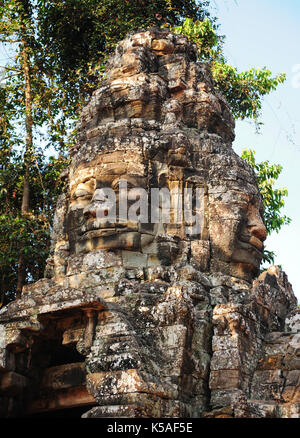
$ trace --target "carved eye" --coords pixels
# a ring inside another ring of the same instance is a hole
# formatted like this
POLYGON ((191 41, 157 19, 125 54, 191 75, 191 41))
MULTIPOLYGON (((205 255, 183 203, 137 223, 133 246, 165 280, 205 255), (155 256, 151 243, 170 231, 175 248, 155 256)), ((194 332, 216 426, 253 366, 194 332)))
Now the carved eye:
POLYGON ((73 195, 73 199, 77 199, 83 197, 91 197, 92 195, 89 191, 82 189, 77 189, 73 195))
POLYGON ((75 200, 79 198, 88 199, 92 197, 93 193, 91 189, 91 184, 89 183, 79 183, 77 187, 72 196, 73 200, 75 200))

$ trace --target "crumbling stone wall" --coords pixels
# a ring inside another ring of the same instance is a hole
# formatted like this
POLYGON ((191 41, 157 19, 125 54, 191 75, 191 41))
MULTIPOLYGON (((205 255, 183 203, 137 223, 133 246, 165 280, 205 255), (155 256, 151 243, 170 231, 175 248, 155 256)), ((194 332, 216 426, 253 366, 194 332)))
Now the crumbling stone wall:
POLYGON ((0 415, 13 417, 64 413, 93 417, 299 417, 299 316, 296 299, 286 276, 278 267, 272 267, 258 277, 266 231, 263 220, 263 206, 254 171, 232 151, 234 121, 224 97, 216 90, 207 65, 197 62, 196 49, 185 37, 156 28, 131 34, 119 44, 107 67, 106 78, 82 112, 78 127, 78 140, 71 151, 72 163, 62 177, 66 182, 66 189, 57 204, 52 236, 52 244, 44 279, 24 288, 22 297, 0 310, 0 415), (102 187, 111 187, 120 203, 119 180, 126 180, 131 187, 144 189, 150 197, 151 188, 177 189, 182 195, 185 188, 201 189, 203 219, 198 234, 188 233, 190 221, 146 223, 140 220, 110 223, 97 217, 102 187))

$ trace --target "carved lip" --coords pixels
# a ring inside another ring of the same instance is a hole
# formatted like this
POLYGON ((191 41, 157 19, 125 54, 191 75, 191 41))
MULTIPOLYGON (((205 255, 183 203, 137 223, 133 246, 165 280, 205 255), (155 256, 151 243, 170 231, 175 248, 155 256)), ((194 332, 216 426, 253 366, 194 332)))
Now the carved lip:
POLYGON ((95 238, 102 237, 106 237, 114 235, 117 233, 116 228, 102 228, 104 229, 92 230, 88 231, 84 233, 79 236, 78 241, 82 241, 89 240, 95 238))
POLYGON ((249 235, 243 234, 240 237, 240 241, 249 245, 253 247, 261 252, 263 252, 264 246, 263 241, 262 241, 257 237, 253 235, 249 235))
POLYGON ((119 232, 126 229, 133 231, 137 231, 138 229, 138 224, 133 223, 129 222, 112 222, 105 220, 101 219, 97 219, 92 221, 87 222, 82 226, 79 228, 78 233, 79 235, 83 235, 92 231, 105 231, 114 230, 115 232, 119 232))
POLYGON ((121 236, 128 233, 132 234, 133 233, 137 233, 139 232, 133 230, 120 228, 119 229, 113 228, 104 228, 106 229, 101 229, 88 231, 82 235, 78 236, 78 242, 83 242, 94 239, 101 238, 105 239, 106 238, 113 237, 114 239, 118 239, 118 236, 121 236))
POLYGON ((122 223, 118 222, 114 223, 101 219, 95 219, 97 220, 90 221, 85 224, 79 228, 78 233, 80 240, 87 240, 92 238, 108 236, 122 233, 123 232, 138 232, 138 223, 128 221, 127 223, 122 223))
POLYGON ((247 251, 251 250, 252 254, 260 258, 262 257, 263 253, 263 246, 262 244, 262 248, 259 248, 248 241, 247 242, 245 241, 240 240, 239 242, 241 249, 243 249, 247 251))

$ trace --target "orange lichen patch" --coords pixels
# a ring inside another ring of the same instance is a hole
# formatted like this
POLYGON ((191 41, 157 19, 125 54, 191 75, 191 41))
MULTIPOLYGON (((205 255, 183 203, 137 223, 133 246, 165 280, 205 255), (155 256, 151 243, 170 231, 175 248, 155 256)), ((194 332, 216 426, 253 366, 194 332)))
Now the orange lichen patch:
POLYGON ((92 395, 90 395, 86 388, 82 386, 78 387, 75 387, 58 391, 55 392, 38 399, 32 401, 28 403, 26 411, 27 414, 42 412, 47 412, 53 410, 63 409, 67 409, 82 406, 91 406, 96 404, 96 401, 92 395))

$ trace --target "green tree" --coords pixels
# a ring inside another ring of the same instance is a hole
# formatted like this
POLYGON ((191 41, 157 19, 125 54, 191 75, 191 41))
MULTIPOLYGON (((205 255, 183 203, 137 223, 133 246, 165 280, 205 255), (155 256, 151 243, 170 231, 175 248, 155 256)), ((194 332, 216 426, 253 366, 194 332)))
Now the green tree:
MULTIPOLYGON (((33 104, 31 76, 30 54, 31 46, 30 42, 31 24, 31 12, 30 3, 26 1, 8 1, 1 9, 2 18, 1 27, 1 33, 6 35, 4 41, 7 43, 19 43, 19 65, 12 67, 5 67, 15 71, 18 76, 22 74, 24 82, 23 88, 24 102, 24 118, 26 135, 25 141, 24 164, 25 171, 23 177, 22 203, 21 204, 21 214, 25 215, 29 213, 30 186, 29 181, 29 177, 33 151, 33 133, 32 129, 33 121, 33 113, 32 108, 33 104)), ((25 256, 23 248, 20 248, 19 255, 17 279, 17 296, 20 296, 22 288, 25 282, 26 275, 25 256)))
POLYGON ((284 82, 286 78, 285 72, 273 77, 271 71, 265 67, 261 69, 257 68, 253 68, 247 71, 241 72, 227 62, 223 54, 224 37, 218 35, 216 26, 206 17, 203 21, 195 20, 188 18, 179 26, 169 26, 174 33, 180 33, 185 35, 197 45, 198 49, 199 59, 210 64, 211 69, 216 88, 220 90, 226 98, 236 119, 243 119, 248 118, 252 119, 256 122, 256 126, 259 127, 259 118, 261 110, 263 97, 276 89, 279 84, 284 82))
MULTIPOLYGON (((282 166, 278 164, 271 165, 268 161, 257 163, 255 159, 255 151, 248 149, 244 149, 240 157, 247 162, 255 171, 258 181, 259 188, 263 201, 265 209, 264 217, 268 236, 274 231, 278 233, 283 225, 288 225, 291 221, 291 219, 285 215, 282 215, 281 211, 285 204, 284 198, 288 195, 288 190, 285 188, 274 188, 275 184, 279 177, 282 171, 282 166)), ((265 250, 264 255, 264 261, 271 263, 274 263, 275 252, 271 251, 265 250)))
MULTIPOLYGON (((35 37, 33 2, 25 0, 7 0, 0 3, 0 42, 14 47, 15 57, 12 63, 3 67, 6 72, 0 91, 1 114, 0 119, 0 200, 0 270, 1 274, 0 295, 0 303, 13 296, 19 296, 26 281, 34 280, 42 276, 42 271, 49 245, 49 234, 51 213, 56 192, 56 184, 46 187, 49 176, 48 166, 53 159, 46 159, 40 145, 39 130, 46 121, 49 107, 43 95, 47 87, 46 78, 39 70, 36 61, 38 52, 35 37), (49 201, 52 206, 47 211, 49 201)), ((60 111, 52 98, 51 109, 52 116, 60 111)), ((54 164, 59 167, 62 163, 61 159, 54 164)), ((53 90, 47 93, 53 95, 53 90)))
POLYGON ((23 153, 12 148, 1 148, 0 153, 0 305, 7 302, 16 297, 19 277, 20 253, 24 254, 25 283, 35 281, 42 277, 50 245, 50 233, 54 210, 53 209, 57 195, 61 190, 61 184, 58 177, 65 166, 65 158, 55 159, 50 157, 46 160, 42 154, 36 155, 37 166, 31 168, 29 176, 30 194, 30 209, 26 214, 22 213, 23 184, 25 173, 23 153), (43 187, 41 191, 41 183, 43 187))
POLYGON ((163 23, 181 24, 184 16, 189 16, 202 21, 208 14, 209 1, 182 0, 58 0, 37 0, 37 36, 40 46, 40 67, 48 72, 51 71, 61 97, 68 115, 76 116, 80 107, 90 95, 101 80, 107 58, 114 50, 118 42, 124 38, 132 30, 154 26, 159 26, 163 23))

